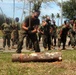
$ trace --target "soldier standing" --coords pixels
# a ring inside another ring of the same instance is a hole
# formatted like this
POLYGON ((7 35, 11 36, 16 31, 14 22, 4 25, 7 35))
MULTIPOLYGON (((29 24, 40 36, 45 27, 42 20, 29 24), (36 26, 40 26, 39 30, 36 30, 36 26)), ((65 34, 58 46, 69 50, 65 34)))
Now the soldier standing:
POLYGON ((17 44, 18 44, 19 37, 19 33, 18 30, 20 29, 19 26, 19 19, 20 18, 16 17, 15 21, 12 25, 12 30, 13 28, 11 35, 12 45, 12 49, 15 49, 14 45, 17 44))
POLYGON ((52 29, 53 27, 52 36, 52 41, 54 38, 54 46, 56 46, 56 42, 57 36, 57 27, 55 23, 55 21, 53 21, 53 25, 52 29))
POLYGON ((69 22, 68 24, 65 20, 64 23, 64 24, 60 31, 59 36, 60 34, 60 39, 58 41, 58 47, 60 48, 61 43, 63 43, 63 47, 62 50, 65 50, 66 40, 68 33, 68 32, 70 28, 69 27, 69 22))
POLYGON ((76 22, 74 22, 73 27, 73 28, 69 30, 69 34, 71 41, 70 39, 72 47, 73 48, 75 48, 76 44, 76 22))
MULTIPOLYGON (((71 19, 70 22, 70 30, 73 28, 74 20, 71 19)), ((72 45, 71 44, 71 38, 70 33, 68 36, 70 39, 68 43, 68 46, 72 45)))
POLYGON ((48 25, 48 24, 44 19, 42 22, 42 25, 40 29, 41 35, 42 33, 43 45, 44 49, 46 50, 48 46, 48 50, 51 50, 51 40, 50 36, 51 30, 50 25, 48 25))
POLYGON ((11 33, 11 27, 9 23, 9 19, 7 18, 6 17, 6 22, 1 25, 1 29, 3 34, 3 48, 5 51, 5 47, 7 43, 8 49, 9 51, 10 49, 10 45, 11 33))
POLYGON ((40 52, 39 42, 38 41, 36 33, 37 33, 38 25, 40 24, 40 20, 38 18, 40 14, 40 12, 38 11, 34 11, 32 15, 32 16, 27 17, 24 21, 22 25, 22 30, 20 34, 19 40, 17 48, 17 52, 16 50, 17 53, 21 53, 21 51, 23 43, 24 38, 26 35, 27 34, 31 40, 34 46, 35 53, 36 52, 40 52))

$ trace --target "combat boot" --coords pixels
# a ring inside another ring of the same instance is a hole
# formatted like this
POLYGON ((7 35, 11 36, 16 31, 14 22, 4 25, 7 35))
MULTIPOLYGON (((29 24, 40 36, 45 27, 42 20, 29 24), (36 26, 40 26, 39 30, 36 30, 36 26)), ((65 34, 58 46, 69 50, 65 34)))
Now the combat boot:
POLYGON ((9 50, 11 50, 9 46, 8 49, 9 50))
POLYGON ((45 48, 44 48, 45 51, 49 49, 45 48))
POLYGON ((3 47, 3 50, 5 50, 5 47, 3 47))
POLYGON ((21 53, 21 51, 20 50, 16 50, 16 53, 21 53))
POLYGON ((15 49, 17 49, 13 46, 10 48, 15 49))

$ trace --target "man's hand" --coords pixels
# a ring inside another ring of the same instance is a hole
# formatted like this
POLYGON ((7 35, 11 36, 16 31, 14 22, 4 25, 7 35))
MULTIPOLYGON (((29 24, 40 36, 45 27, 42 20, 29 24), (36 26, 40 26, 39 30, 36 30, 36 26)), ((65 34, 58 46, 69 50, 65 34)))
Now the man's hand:
POLYGON ((32 33, 36 33, 37 31, 37 29, 35 29, 30 32, 32 33))
POLYGON ((52 33, 53 29, 54 28, 50 28, 50 33, 52 33))

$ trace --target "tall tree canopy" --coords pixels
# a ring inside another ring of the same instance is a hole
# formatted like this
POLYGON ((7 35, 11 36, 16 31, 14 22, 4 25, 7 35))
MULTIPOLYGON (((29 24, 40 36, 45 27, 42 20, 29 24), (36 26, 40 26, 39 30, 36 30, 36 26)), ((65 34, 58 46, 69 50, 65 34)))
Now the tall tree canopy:
MULTIPOLYGON (((4 15, 2 14, 0 14, 0 27, 2 24, 3 23, 5 22, 4 15)), ((5 15, 5 17, 6 17, 6 16, 5 15)))
POLYGON ((62 6, 63 14, 64 16, 69 19, 74 19, 74 18, 76 15, 76 0, 68 0, 70 1, 63 2, 63 8, 62 6))

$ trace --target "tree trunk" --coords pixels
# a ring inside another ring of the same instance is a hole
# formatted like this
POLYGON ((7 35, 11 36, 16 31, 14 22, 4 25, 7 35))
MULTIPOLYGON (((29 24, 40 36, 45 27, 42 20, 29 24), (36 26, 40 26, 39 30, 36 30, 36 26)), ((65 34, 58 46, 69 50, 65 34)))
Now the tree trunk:
POLYGON ((24 54, 13 54, 12 57, 12 62, 31 62, 29 61, 38 62, 48 62, 57 61, 61 61, 62 60, 62 56, 61 52, 54 52, 50 53, 46 52, 47 53, 38 53, 24 54))

